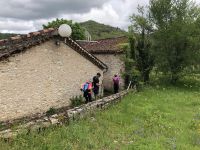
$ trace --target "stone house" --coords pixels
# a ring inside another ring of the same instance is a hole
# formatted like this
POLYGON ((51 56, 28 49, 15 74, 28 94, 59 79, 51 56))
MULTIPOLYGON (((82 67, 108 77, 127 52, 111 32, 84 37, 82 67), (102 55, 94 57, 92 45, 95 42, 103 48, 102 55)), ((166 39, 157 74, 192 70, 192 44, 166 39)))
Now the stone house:
POLYGON ((18 118, 44 112, 52 107, 57 108, 69 105, 69 99, 74 96, 81 95, 80 86, 81 84, 90 79, 99 71, 102 75, 102 79, 104 78, 104 74, 108 68, 104 63, 86 50, 76 42, 69 38, 63 39, 57 35, 54 29, 47 29, 25 35, 10 38, 10 39, 0 41, 0 111, 1 109, 0 117, 0 121, 5 121, 5 120, 18 118))
MULTIPOLYGON (((115 74, 122 76, 122 74, 124 71, 125 67, 123 59, 124 55, 124 51, 121 45, 125 43, 128 43, 128 38, 124 36, 122 37, 112 38, 104 39, 96 41, 77 41, 79 44, 103 62, 108 66, 108 70, 104 75, 103 83, 105 89, 110 91, 113 87, 113 84, 112 79, 115 74)), ((124 80, 121 76, 120 84, 120 88, 123 89, 125 84, 124 85, 124 80)))

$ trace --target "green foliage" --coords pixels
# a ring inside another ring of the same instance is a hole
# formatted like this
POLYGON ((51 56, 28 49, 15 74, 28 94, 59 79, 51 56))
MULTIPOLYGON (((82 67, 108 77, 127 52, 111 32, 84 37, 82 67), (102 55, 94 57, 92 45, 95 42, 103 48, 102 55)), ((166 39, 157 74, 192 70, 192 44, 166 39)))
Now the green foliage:
POLYGON ((188 67, 184 69, 183 74, 200 74, 200 65, 190 65, 192 66, 188 66, 188 67))
POLYGON ((117 48, 121 50, 124 50, 124 53, 129 47, 129 43, 121 43, 115 46, 117 47, 117 48))
POLYGON ((91 20, 88 21, 80 23, 80 25, 86 29, 91 35, 92 36, 92 40, 95 40, 108 38, 112 38, 126 35, 126 32, 125 31, 120 29, 121 28, 117 28, 107 25, 101 24, 91 20))
POLYGON ((125 84, 127 88, 128 86, 130 81, 132 81, 133 85, 137 85, 139 83, 140 79, 140 73, 137 69, 135 63, 135 61, 134 60, 129 58, 125 58, 124 62, 125 64, 125 70, 123 74, 123 78, 125 79, 125 84))
POLYGON ((129 27, 129 35, 130 33, 129 38, 130 50, 129 54, 129 58, 133 59, 134 61, 136 58, 135 46, 136 44, 136 39, 133 35, 132 36, 133 32, 131 27, 129 27))
POLYGON ((55 114, 56 113, 56 109, 52 107, 46 112, 47 117, 48 116, 50 116, 55 114))
POLYGON ((189 66, 198 64, 200 59, 200 52, 199 48, 200 48, 199 42, 200 38, 200 18, 199 7, 197 6, 189 0, 181 0, 177 1, 173 0, 150 0, 150 7, 151 19, 154 24, 155 28, 155 33, 154 31, 153 36, 154 41, 153 43, 154 53, 156 65, 159 69, 165 73, 170 75, 172 83, 176 82, 180 77, 185 68, 189 67, 189 66))
POLYGON ((44 29, 49 28, 60 28, 58 27, 62 24, 67 24, 71 27, 73 32, 72 33, 71 37, 73 38, 71 39, 77 40, 81 40, 85 39, 85 32, 84 28, 81 27, 79 23, 73 23, 72 20, 58 19, 57 17, 57 19, 50 22, 49 21, 47 25, 43 25, 43 27, 44 29))
POLYGON ((154 80, 153 84, 147 87, 141 92, 134 94, 131 93, 122 100, 119 104, 112 106, 107 110, 93 114, 92 113, 86 118, 61 127, 51 128, 46 130, 39 134, 35 132, 28 135, 21 135, 11 140, 10 142, 0 141, 0 147, 4 150, 14 149, 27 150, 36 150, 54 149, 59 150, 70 149, 74 150, 77 149, 86 150, 90 149, 94 150, 107 149, 112 150, 116 149, 125 150, 132 150, 136 149, 141 150, 171 150, 175 149, 180 150, 199 150, 200 146, 199 139, 200 141, 200 112, 199 108, 200 104, 199 100, 200 94, 200 78, 194 77, 187 78, 181 82, 177 82, 176 86, 168 85, 162 82, 164 80, 154 80))
POLYGON ((135 60, 131 58, 130 43, 123 43, 125 44, 121 44, 119 45, 121 49, 123 49, 125 53, 125 57, 122 58, 122 61, 123 59, 125 65, 125 69, 123 73, 122 72, 122 76, 125 80, 125 85, 127 88, 131 80, 134 86, 135 85, 139 83, 139 78, 140 74, 137 69, 136 66, 135 60))
POLYGON ((18 35, 16 34, 4 33, 0 33, 0 41, 1 39, 5 39, 18 35))
POLYGON ((146 83, 147 82, 149 81, 149 74, 153 67, 153 58, 151 50, 151 47, 152 43, 151 39, 152 27, 153 29, 149 16, 144 13, 145 11, 143 7, 138 7, 138 9, 139 15, 132 15, 130 19, 131 19, 132 24, 129 28, 129 32, 130 36, 129 40, 130 42, 130 59, 131 57, 134 61, 135 59, 137 69, 139 70, 141 75, 142 81, 146 83))
POLYGON ((80 96, 76 96, 71 98, 70 101, 71 101, 71 105, 72 107, 76 107, 82 105, 84 102, 83 98, 80 94, 80 96))
POLYGON ((137 68, 136 65, 135 59, 132 58, 131 44, 133 43, 125 43, 120 45, 122 49, 123 49, 125 53, 125 57, 122 58, 124 62, 125 66, 125 70, 124 71, 122 74, 122 76, 125 80, 125 85, 127 88, 130 82, 131 81, 132 81, 132 85, 136 85, 136 87, 141 79, 140 78, 140 73, 137 68))

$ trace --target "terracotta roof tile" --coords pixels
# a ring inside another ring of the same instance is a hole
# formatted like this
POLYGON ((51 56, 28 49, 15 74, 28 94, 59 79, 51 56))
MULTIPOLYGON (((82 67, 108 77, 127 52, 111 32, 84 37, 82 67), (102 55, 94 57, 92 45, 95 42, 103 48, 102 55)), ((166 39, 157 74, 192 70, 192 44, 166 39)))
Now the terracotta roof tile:
POLYGON ((79 44, 90 52, 93 53, 122 53, 123 51, 123 49, 118 45, 125 43, 129 42, 128 41, 128 38, 124 36, 122 37, 112 38, 104 39, 96 41, 77 41, 79 44))
POLYGON ((39 32, 31 32, 30 35, 38 35, 42 33, 39 32))
POLYGON ((21 38, 21 36, 14 36, 16 37, 11 37, 11 40, 20 40, 21 38))
MULTIPOLYGON (((50 40, 52 38, 61 39, 59 40, 64 41, 64 38, 62 38, 54 34, 54 33, 56 30, 52 28, 48 29, 42 30, 36 32, 32 32, 26 35, 24 35, 12 37, 8 39, 0 40, 0 60, 1 60, 10 56, 13 54, 18 53, 27 49, 33 46, 38 45, 43 42, 50 40)), ((104 63, 90 53, 76 42, 70 38, 66 38, 66 44, 84 57, 89 60, 100 68, 102 69, 106 69, 107 70, 108 68, 104 63)))

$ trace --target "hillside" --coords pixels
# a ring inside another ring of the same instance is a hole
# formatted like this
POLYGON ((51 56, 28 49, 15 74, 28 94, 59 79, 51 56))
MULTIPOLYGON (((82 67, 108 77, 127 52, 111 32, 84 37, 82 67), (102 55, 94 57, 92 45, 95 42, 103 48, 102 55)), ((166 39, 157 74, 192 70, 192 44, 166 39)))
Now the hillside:
POLYGON ((99 23, 98 23, 94 21, 90 20, 85 22, 80 23, 80 25, 86 29, 91 35, 92 36, 92 40, 95 40, 107 38, 117 37, 121 36, 126 35, 126 31, 119 29, 121 28, 117 28, 107 25, 106 25, 99 23))
POLYGON ((4 33, 0 33, 0 41, 2 39, 6 39, 10 37, 17 35, 15 34, 4 33))
MULTIPOLYGON (((91 20, 88 21, 80 23, 80 25, 84 28, 91 34, 92 38, 92 40, 95 40, 109 38, 118 37, 126 35, 127 32, 119 28, 114 27, 107 25, 102 24, 91 20)), ((15 34, 4 33, 0 33, 0 40, 3 39, 10 38, 8 37, 15 36, 15 34)))

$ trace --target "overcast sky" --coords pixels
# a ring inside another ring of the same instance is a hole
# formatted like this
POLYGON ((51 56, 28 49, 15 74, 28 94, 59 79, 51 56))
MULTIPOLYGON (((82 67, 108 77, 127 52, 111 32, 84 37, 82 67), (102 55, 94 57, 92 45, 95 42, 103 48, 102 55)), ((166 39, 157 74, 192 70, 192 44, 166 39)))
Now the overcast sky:
MULTIPOLYGON (((46 24, 47 22, 57 18, 71 19, 78 22, 81 22, 89 20, 93 20, 102 23, 107 24, 125 29, 126 29, 129 24, 129 16, 133 13, 137 11, 138 4, 143 5, 148 4, 148 0, 0 0, 0 7, 1 5, 0 14, 0 32, 28 33, 29 32, 38 30, 42 28, 42 24, 46 24)), ((200 0, 196 0, 196 1, 200 1, 200 0)))

